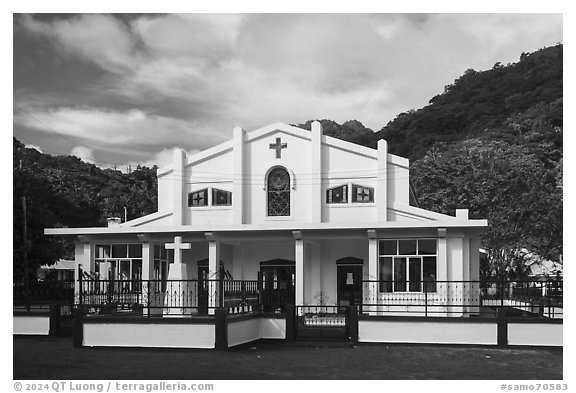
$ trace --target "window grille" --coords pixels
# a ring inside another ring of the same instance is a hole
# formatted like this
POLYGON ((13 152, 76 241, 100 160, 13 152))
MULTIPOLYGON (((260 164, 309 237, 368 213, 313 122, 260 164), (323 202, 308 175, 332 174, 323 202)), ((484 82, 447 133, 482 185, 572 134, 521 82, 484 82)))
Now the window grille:
POLYGON ((278 167, 269 172, 267 183, 267 216, 290 216, 290 177, 285 168, 278 167))

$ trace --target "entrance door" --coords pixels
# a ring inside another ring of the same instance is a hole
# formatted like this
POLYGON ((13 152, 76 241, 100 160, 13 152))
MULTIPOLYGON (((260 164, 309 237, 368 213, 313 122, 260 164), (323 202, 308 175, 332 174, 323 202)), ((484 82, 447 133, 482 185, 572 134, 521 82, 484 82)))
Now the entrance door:
POLYGON ((208 314, 208 298, 209 294, 208 290, 209 266, 198 266, 198 279, 197 283, 198 287, 198 314, 208 314))
POLYGON ((271 261, 262 262, 260 268, 259 279, 261 291, 261 302, 264 311, 273 312, 277 310, 285 311, 287 305, 294 305, 295 299, 295 269, 294 262, 282 260, 275 260, 271 261))
POLYGON ((348 265, 340 264, 342 265, 337 265, 337 298, 339 309, 340 311, 344 310, 346 306, 354 305, 358 305, 362 303, 362 274, 363 266, 358 264, 348 265))

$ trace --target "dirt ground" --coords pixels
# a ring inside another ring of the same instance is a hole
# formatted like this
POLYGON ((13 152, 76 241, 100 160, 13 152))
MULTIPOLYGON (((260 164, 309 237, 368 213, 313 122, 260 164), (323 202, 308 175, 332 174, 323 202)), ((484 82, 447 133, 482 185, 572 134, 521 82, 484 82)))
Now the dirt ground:
POLYGON ((503 349, 483 347, 426 345, 402 345, 330 343, 303 343, 259 342, 223 351, 205 350, 105 348, 73 348, 71 337, 19 337, 13 338, 13 376, 14 380, 39 379, 58 379, 73 380, 77 379, 140 380, 240 380, 303 379, 418 380, 432 379, 441 380, 526 380, 530 379, 547 380, 557 380, 563 377, 563 349, 543 349, 525 348, 503 349))

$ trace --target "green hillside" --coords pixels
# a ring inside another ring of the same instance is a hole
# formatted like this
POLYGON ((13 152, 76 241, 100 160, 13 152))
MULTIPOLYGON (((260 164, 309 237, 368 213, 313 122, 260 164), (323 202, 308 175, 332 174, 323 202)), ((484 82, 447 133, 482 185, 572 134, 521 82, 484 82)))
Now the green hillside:
POLYGON ((62 257, 73 258, 73 245, 70 239, 43 236, 43 229, 47 227, 85 227, 106 225, 106 219, 113 216, 124 217, 124 206, 127 206, 128 220, 157 211, 157 191, 156 168, 140 167, 128 174, 109 169, 101 169, 94 165, 86 163, 73 156, 54 156, 41 153, 34 149, 25 148, 18 140, 13 139, 13 229, 14 275, 21 276, 23 271, 23 206, 22 197, 26 197, 26 215, 28 246, 28 258, 31 268, 53 262, 62 257))
MULTIPOLYGON (((414 160, 423 157, 435 143, 456 141, 474 137, 492 137, 489 132, 490 128, 499 127, 509 118, 529 110, 540 103, 547 104, 563 98, 563 48, 561 44, 530 54, 521 54, 519 62, 505 66, 497 62, 491 70, 480 72, 469 69, 451 85, 446 86, 443 93, 433 97, 428 105, 420 109, 400 114, 379 131, 378 139, 383 138, 387 140, 391 152, 414 160)), ((562 126, 562 112, 550 113, 551 126, 562 126)))

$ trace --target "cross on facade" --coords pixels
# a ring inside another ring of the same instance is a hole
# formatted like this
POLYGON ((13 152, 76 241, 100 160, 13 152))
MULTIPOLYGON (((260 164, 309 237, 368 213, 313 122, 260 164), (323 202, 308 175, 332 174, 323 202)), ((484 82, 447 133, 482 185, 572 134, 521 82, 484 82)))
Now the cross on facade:
POLYGON ((182 243, 182 237, 178 236, 177 235, 174 239, 174 243, 166 243, 165 246, 166 249, 173 249, 174 251, 174 263, 177 264, 182 263, 182 251, 186 249, 190 249, 192 244, 188 243, 182 243))
POLYGON ((360 188, 359 187, 357 196, 358 195, 362 201, 369 199, 370 194, 369 191, 363 188, 360 188))
POLYGON ((276 158, 281 158, 281 150, 285 148, 287 148, 287 143, 281 143, 281 138, 276 138, 276 142, 274 144, 270 144, 269 147, 271 149, 275 149, 276 151, 276 158))
POLYGON ((201 201, 203 206, 204 202, 204 195, 200 193, 197 193, 193 198, 194 203, 195 201, 195 205, 200 205, 200 203, 201 201))

